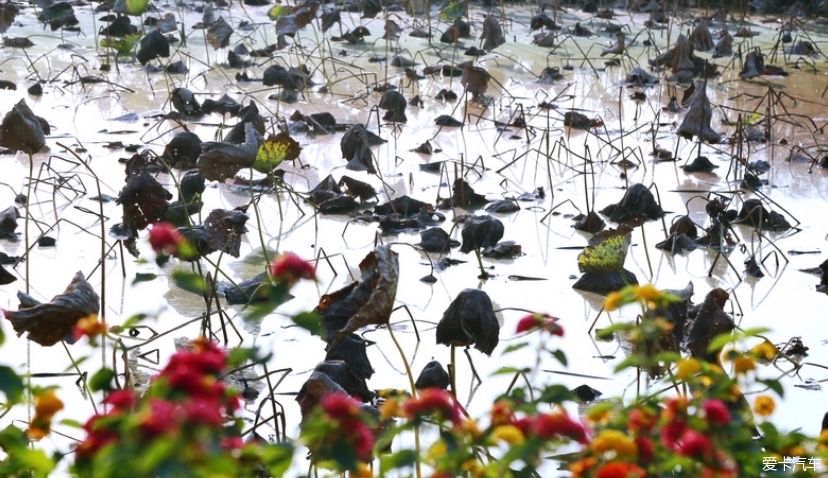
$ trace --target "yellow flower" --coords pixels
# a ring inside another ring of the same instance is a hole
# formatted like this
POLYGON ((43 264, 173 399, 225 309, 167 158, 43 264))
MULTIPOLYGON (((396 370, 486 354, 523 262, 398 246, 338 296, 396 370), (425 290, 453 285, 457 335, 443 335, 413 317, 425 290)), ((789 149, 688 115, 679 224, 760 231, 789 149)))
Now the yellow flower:
POLYGON ((27 433, 29 437, 34 440, 39 440, 45 436, 50 432, 52 419, 56 413, 64 408, 64 404, 56 395, 54 389, 48 389, 37 392, 35 396, 35 413, 29 425, 27 433))
POLYGON ((591 449, 597 454, 601 454, 609 451, 613 451, 618 455, 634 456, 637 452, 637 448, 633 440, 621 431, 615 430, 603 430, 593 439, 590 445, 591 449))
POLYGON ((647 301, 651 301, 656 302, 661 299, 662 293, 656 287, 651 284, 645 284, 636 288, 634 292, 634 297, 638 300, 647 301))
POLYGON ((463 463, 462 467, 464 471, 468 472, 474 477, 478 477, 483 476, 484 470, 480 462, 473 458, 463 463))
POLYGON ((460 430, 465 433, 472 437, 477 438, 482 434, 478 426, 476 421, 470 418, 463 421, 460 425, 460 430))
POLYGON ((523 443, 524 437, 520 429, 513 425, 502 425, 495 427, 492 433, 492 438, 505 442, 511 445, 517 445, 523 443))
POLYGON ((756 414, 762 417, 768 417, 774 412, 775 408, 775 403, 773 399, 768 395, 760 395, 756 397, 753 405, 753 409, 756 414))
POLYGON ((817 449, 824 452, 828 452, 828 428, 822 430, 817 440, 818 445, 817 449))
POLYGON ((734 370, 737 375, 743 375, 752 370, 756 368, 754 360, 751 358, 743 355, 735 358, 733 361, 734 370))
POLYGON ((687 359, 682 359, 677 362, 676 371, 675 376, 680 380, 688 380, 692 377, 697 373, 698 373, 701 367, 699 361, 693 358, 689 358, 687 359))
POLYGON ((441 458, 446 454, 447 448, 445 442, 441 440, 439 440, 430 447, 427 452, 427 458, 432 461, 436 461, 441 458))
POLYGON ((594 466, 596 462, 594 458, 588 457, 574 462, 569 465, 569 470, 572 474, 572 478, 579 478, 583 476, 586 472, 594 466))
POLYGON ((758 359, 766 361, 771 361, 776 357, 778 353, 778 349, 772 344, 766 340, 765 340, 760 343, 752 348, 751 349, 751 354, 758 359))
POLYGON ((610 292, 605 298, 603 306, 606 311, 609 312, 616 310, 621 305, 622 297, 620 293, 616 292, 610 292))
POLYGON ((402 410, 398 402, 394 399, 390 399, 383 402, 380 407, 380 415, 383 420, 388 420, 392 418, 399 417, 403 416, 402 410))
POLYGON ((611 414, 611 410, 607 407, 600 406, 598 407, 593 407, 586 411, 586 416, 589 421, 593 423, 605 423, 610 420, 611 414))
POLYGON ((356 469, 356 473, 350 475, 359 478, 372 478, 373 474, 371 468, 367 464, 363 463, 358 463, 356 469))

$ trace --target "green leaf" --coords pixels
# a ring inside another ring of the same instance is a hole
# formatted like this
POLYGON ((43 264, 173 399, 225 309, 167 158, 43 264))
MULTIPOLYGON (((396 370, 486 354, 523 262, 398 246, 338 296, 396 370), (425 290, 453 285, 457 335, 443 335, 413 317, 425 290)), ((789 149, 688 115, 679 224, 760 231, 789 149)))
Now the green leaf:
POLYGON ((529 345, 528 342, 521 342, 513 344, 512 344, 505 348, 502 352, 503 355, 519 350, 529 345))
POLYGON ((101 391, 109 391, 113 389, 111 383, 115 376, 115 372, 113 370, 104 367, 96 372, 89 380, 88 383, 89 388, 94 392, 101 391))
POLYGON ((172 279, 177 286, 187 291, 203 296, 206 294, 207 288, 206 284, 203 278, 198 274, 181 270, 177 270, 172 273, 172 279))
POLYGON ((526 372, 530 370, 528 368, 520 369, 513 367, 502 367, 494 371, 492 375, 508 375, 526 372))
POLYGON ((22 379, 14 370, 7 366, 0 366, 0 389, 4 394, 8 402, 13 403, 19 402, 22 397, 24 389, 24 383, 22 379))
POLYGON ((121 38, 115 37, 102 37, 99 42, 102 48, 113 48, 120 55, 129 55, 132 51, 140 38, 140 34, 136 33, 127 35, 121 38))
POLYGON ((628 231, 618 231, 613 230, 606 231, 597 244, 585 247, 579 255, 577 260, 580 272, 601 271, 617 271, 623 268, 628 248, 631 241, 631 233, 628 231))
POLYGON ((565 385, 556 384, 547 387, 543 390, 539 398, 539 402, 557 404, 573 399, 573 394, 565 385))
POLYGON ((62 425, 73 428, 81 429, 83 428, 83 424, 76 420, 68 418, 64 418, 66 419, 62 419, 59 423, 62 425))
POLYGON ((256 347, 237 347, 230 350, 227 356, 226 364, 227 368, 234 368, 239 366, 250 360, 255 360, 258 350, 256 347))
POLYGON ((397 452, 381 456, 380 461, 380 474, 382 474, 392 470, 404 467, 408 467, 414 464, 416 460, 416 454, 414 450, 402 450, 397 452))
POLYGON ((784 389, 780 381, 773 379, 757 379, 757 382, 761 383, 767 386, 777 394, 780 398, 784 398, 784 389))
POLYGON ((681 359, 681 355, 677 353, 673 352, 662 352, 655 355, 654 360, 658 362, 673 363, 677 362, 681 359))
POLYGON ((566 356, 564 352, 562 350, 558 349, 551 352, 551 353, 562 365, 566 367, 568 365, 568 361, 566 356))
POLYGON ((292 9, 290 7, 286 6, 279 5, 275 5, 268 11, 267 15, 270 19, 274 21, 283 16, 291 14, 292 9))
POLYGON ((124 0, 125 11, 127 15, 136 16, 140 16, 146 11, 148 6, 149 0, 124 0))
POLYGON ((449 20, 453 20, 464 15, 466 10, 466 6, 464 1, 460 0, 451 0, 440 12, 440 18, 447 21, 449 20))
POLYGON ((293 297, 288 292, 287 286, 283 284, 263 284, 260 288, 255 291, 254 296, 267 298, 264 302, 259 302, 250 306, 244 317, 246 321, 255 321, 263 318, 272 312, 275 308, 284 303, 293 297))
POLYGON ((132 285, 135 285, 136 283, 152 281, 158 277, 157 274, 151 273, 136 273, 135 277, 132 282, 132 285))
POLYGON ((323 332, 322 321, 322 317, 318 313, 310 311, 311 312, 302 312, 292 317, 293 322, 300 327, 306 329, 313 335, 322 336, 323 332))
POLYGON ((721 334, 713 338, 709 344, 707 348, 707 352, 715 352, 720 350, 726 345, 738 341, 739 337, 737 333, 724 333, 726 334, 721 334))
POLYGON ((618 372, 627 368, 640 366, 641 361, 640 357, 634 356, 630 356, 621 362, 615 367, 614 372, 618 372))

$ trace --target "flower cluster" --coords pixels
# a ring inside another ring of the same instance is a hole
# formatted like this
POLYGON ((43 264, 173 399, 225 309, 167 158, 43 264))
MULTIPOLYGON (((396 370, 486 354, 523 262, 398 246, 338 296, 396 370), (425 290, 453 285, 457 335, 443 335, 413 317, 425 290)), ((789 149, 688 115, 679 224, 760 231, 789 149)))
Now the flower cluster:
POLYGON ((34 405, 35 413, 30 422, 27 433, 30 439, 35 440, 39 440, 45 436, 50 432, 52 420, 55 414, 64 408, 64 404, 57 396, 53 388, 41 390, 36 392, 34 397, 35 401, 34 405))
POLYGON ((153 225, 149 232, 149 242, 153 250, 157 253, 162 253, 168 255, 176 255, 178 249, 187 241, 174 225, 168 222, 160 222, 153 225))
POLYGON ((233 416, 240 406, 238 392, 226 388, 220 377, 227 364, 225 351, 207 339, 197 339, 185 350, 175 353, 152 382, 143 397, 130 388, 109 392, 103 402, 106 411, 90 418, 83 427, 87 435, 75 450, 77 455, 76 470, 82 475, 92 469, 106 469, 122 456, 149 454, 158 468, 184 466, 196 469, 206 465, 222 453, 233 453, 245 446, 240 434, 241 422, 233 416))
POLYGON ((374 442, 374 435, 372 430, 365 422, 361 414, 359 402, 344 393, 331 393, 323 398, 320 405, 326 416, 336 424, 337 435, 350 446, 358 459, 368 462, 371 458, 374 442))

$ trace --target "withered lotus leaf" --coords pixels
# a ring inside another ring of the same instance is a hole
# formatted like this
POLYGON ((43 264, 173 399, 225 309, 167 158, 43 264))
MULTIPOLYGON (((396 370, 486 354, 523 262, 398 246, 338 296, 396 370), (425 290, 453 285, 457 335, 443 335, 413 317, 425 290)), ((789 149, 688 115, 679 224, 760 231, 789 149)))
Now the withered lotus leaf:
POLYGON ((193 244, 200 257, 219 250, 223 251, 234 257, 238 257, 240 252, 241 236, 248 231, 245 226, 248 217, 243 211, 235 210, 214 209, 202 225, 178 228, 180 233, 193 244))
POLYGON ((22 307, 17 311, 3 311, 4 316, 11 321, 13 327, 18 336, 28 332, 27 338, 43 346, 51 346, 65 338, 71 337, 73 329, 77 322, 84 317, 98 314, 100 306, 100 298, 93 288, 85 279, 81 272, 77 272, 64 292, 56 296, 49 303, 40 303, 19 291, 18 297, 22 307))
POLYGON ((368 389, 365 379, 360 377, 349 367, 347 363, 341 360, 325 360, 315 367, 314 371, 322 373, 326 375, 343 388, 351 395, 365 402, 369 401, 374 397, 374 393, 368 389))
POLYGON ((423 369, 417 379, 415 385, 417 389, 435 388, 444 389, 448 389, 450 382, 450 378, 448 373, 438 361, 432 359, 423 369))
POLYGON ((36 153, 45 146, 45 134, 48 134, 48 124, 41 118, 37 117, 27 105, 25 100, 21 100, 4 116, 0 130, 0 145, 5 147, 32 155, 36 153))
POLYGON ((492 14, 486 16, 484 21, 481 35, 481 39, 484 39, 483 49, 490 51, 506 42, 501 25, 492 14))
POLYGON ((353 283, 335 292, 323 296, 315 310, 323 316, 323 323, 329 336, 336 334, 338 338, 369 325, 383 325, 388 323, 396 296, 399 273, 399 265, 398 254, 388 246, 379 246, 365 257, 359 265, 362 280, 353 283))
POLYGON ((599 212, 608 216, 613 222, 634 222, 658 219, 664 214, 651 191, 647 187, 639 183, 630 186, 618 203, 609 205, 599 212))
POLYGON ((496 245, 499 240, 503 237, 504 227, 501 221, 489 215, 483 215, 479 216, 473 216, 467 219, 462 230, 462 239, 461 252, 468 253, 473 250, 496 245))
POLYGON ((217 21, 210 25, 207 31, 206 37, 209 44, 216 50, 227 47, 231 36, 233 32, 233 29, 221 16, 217 21))
POLYGON ((500 325, 495 314, 491 300, 485 292, 477 289, 465 289, 459 293, 446 310, 437 326, 436 337, 438 344, 461 346, 473 346, 489 356, 499 342, 499 331, 500 325))
POLYGON ((325 361, 343 361, 359 378, 367 380, 375 373, 367 356, 367 345, 365 340, 357 334, 348 334, 335 341, 327 351, 325 361))
POLYGON ((148 172, 144 171, 139 174, 133 174, 128 177, 125 185, 116 200, 116 204, 122 205, 123 211, 123 225, 126 230, 134 232, 142 229, 164 218, 169 206, 168 202, 173 196, 148 172))
POLYGON ((253 122, 244 122, 245 139, 244 143, 239 145, 222 142, 206 142, 202 144, 202 152, 198 159, 197 164, 200 173, 205 179, 221 181, 233 177, 243 168, 252 167, 255 162, 260 141, 260 137, 253 122))
POLYGON ((712 353, 708 351, 708 344, 718 335, 728 333, 734 329, 735 325, 732 319, 723 309, 729 297, 729 293, 723 289, 715 288, 708 293, 700 307, 695 311, 695 317, 688 329, 687 346, 693 357, 700 358, 713 362, 717 360, 718 351, 712 353))

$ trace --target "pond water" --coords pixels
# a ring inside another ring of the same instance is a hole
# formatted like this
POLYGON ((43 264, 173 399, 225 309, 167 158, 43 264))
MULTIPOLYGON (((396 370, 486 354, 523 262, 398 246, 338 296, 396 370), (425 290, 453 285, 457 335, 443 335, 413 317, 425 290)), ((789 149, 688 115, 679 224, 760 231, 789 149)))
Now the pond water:
MULTIPOLYGON (((435 344, 435 327, 449 303, 464 288, 480 288, 490 295, 502 321, 499 346, 490 357, 469 351, 483 384, 471 390, 472 373, 463 354, 458 354, 459 398, 473 416, 484 414, 494 397, 506 390, 513 376, 491 374, 502 366, 535 367, 528 379, 535 385, 557 381, 571 387, 587 384, 608 395, 635 396, 635 373, 613 374, 614 367, 625 357, 624 343, 596 341, 589 331, 603 303, 600 296, 571 289, 579 273, 576 258, 590 235, 572 229, 572 214, 601 208, 620 199, 627 184, 657 184, 666 224, 686 213, 699 225, 709 224, 701 197, 713 192, 735 197, 734 206, 754 196, 774 201, 769 207, 801 222, 796 230, 766 233, 761 245, 748 226, 736 226, 739 244, 728 255, 732 268, 711 249, 673 256, 653 247, 665 237, 661 220, 634 229, 626 266, 641 281, 679 290, 692 280, 697 303, 715 286, 729 290, 735 320, 740 327, 770 327, 772 341, 780 345, 797 336, 811 349, 797 375, 786 361, 760 371, 769 376, 788 374, 774 419, 781 427, 816 433, 824 410, 828 357, 827 296, 814 290, 819 278, 799 271, 822 263, 828 225, 826 171, 808 161, 787 161, 798 146, 819 159, 827 119, 825 57, 778 56, 774 62, 791 74, 739 80, 740 60, 696 54, 719 65, 722 75, 706 82, 707 94, 714 107, 712 129, 731 136, 738 113, 768 115, 768 87, 783 95, 770 108, 777 117, 768 142, 747 144, 743 157, 771 164, 760 194, 741 189, 729 169, 735 144, 702 145, 702 153, 718 166, 714 174, 685 172, 679 167, 697 155, 695 142, 677 139, 676 128, 687 111, 662 111, 672 94, 680 97, 686 86, 668 82, 664 73, 657 85, 640 89, 626 87, 623 80, 636 64, 643 66, 691 26, 692 12, 681 13, 663 30, 644 30, 648 15, 617 10, 612 21, 628 31, 626 52, 617 66, 606 66, 600 52, 615 41, 602 20, 574 9, 557 11, 558 23, 569 29, 576 21, 596 33, 584 39, 560 33, 553 49, 533 45, 529 24, 534 8, 506 6, 493 12, 502 22, 507 42, 474 62, 489 71, 488 106, 467 102, 459 79, 434 76, 411 82, 401 69, 368 60, 404 52, 423 66, 469 60, 464 47, 478 46, 485 9, 471 7, 472 36, 458 49, 437 40, 450 23, 432 15, 433 41, 408 36, 416 21, 402 11, 387 14, 404 28, 400 40, 381 40, 385 18, 361 19, 359 13, 342 13, 342 30, 364 25, 372 34, 358 45, 329 41, 337 25, 324 36, 316 21, 300 31, 287 47, 243 70, 256 79, 271 64, 307 66, 315 83, 293 105, 268 98, 281 89, 234 79, 238 71, 224 66, 228 49, 243 42, 251 50, 277 42, 267 8, 235 5, 214 11, 235 28, 229 48, 214 50, 192 25, 201 19, 201 4, 157 2, 150 17, 171 13, 184 22, 187 38, 161 63, 183 60, 188 74, 147 73, 137 62, 121 61, 107 73, 98 70, 107 61, 95 45, 103 14, 86 5, 75 5, 81 32, 49 32, 35 19, 39 9, 24 8, 5 36, 28 37, 36 44, 25 50, 0 48, 1 78, 17 83, 17 91, 0 90, 0 111, 6 112, 22 98, 52 125, 47 150, 34 156, 35 186, 31 199, 32 238, 44 232, 58 240, 55 247, 33 247, 30 256, 30 294, 44 301, 61 292, 80 269, 104 299, 103 317, 113 326, 140 312, 151 317, 142 323, 161 334, 206 312, 203 299, 173 285, 164 273, 181 266, 175 262, 159 270, 144 239, 138 241, 143 262, 128 254, 107 231, 121 219, 121 208, 113 202, 103 203, 108 254, 102 266, 96 178, 63 146, 75 149, 94 171, 103 194, 116 197, 123 186, 125 150, 107 144, 116 141, 161 152, 180 124, 160 116, 171 110, 170 91, 183 85, 203 100, 227 94, 239 102, 256 102, 270 129, 294 112, 330 112, 340 124, 365 124, 388 142, 372 149, 380 175, 346 170, 338 144, 342 135, 292 135, 304 148, 296 164, 283 165, 285 183, 303 194, 331 173, 337 180, 345 174, 372 184, 380 193, 379 203, 405 194, 431 203, 450 194, 449 185, 461 173, 476 191, 492 201, 544 189, 544 197, 520 204, 520 212, 495 215, 506 225, 504 239, 520 243, 523 254, 511 260, 483 259, 491 277, 481 281, 475 255, 452 250, 448 256, 465 262, 434 273, 433 285, 419 280, 430 273, 429 257, 413 248, 399 246, 401 276, 395 305, 407 307, 419 331, 419 342, 406 309, 396 310, 390 320, 416 375, 432 359, 448 364, 449 348, 435 344), (566 334, 560 345, 570 360, 565 370, 550 356, 536 365, 531 347, 502 357, 501 351, 514 340, 515 323, 526 313, 517 309, 545 312, 560 318, 566 334), (382 96, 372 88, 383 83, 397 86, 408 100, 419 94, 425 106, 408 108, 406 125, 379 125, 372 109, 382 96), (588 132, 563 127, 563 113, 571 109, 603 120, 605 126, 588 132), (783 252, 763 262, 763 279, 746 277, 744 263, 753 247, 761 258, 773 251, 769 239, 783 252), (564 77, 550 85, 538 85, 537 76, 547 66, 559 66, 564 77), (444 113, 467 122, 461 128, 439 128, 433 120, 444 113), (653 142, 677 156, 676 162, 653 162, 653 142), (446 176, 421 171, 419 165, 446 160, 446 176), (529 128, 499 128, 521 111, 529 128), (440 151, 428 156, 411 151, 427 139, 440 151), (434 99, 446 87, 461 95, 455 103, 434 99), (41 98, 25 94, 37 78, 44 82, 41 98), (158 273, 156 280, 133 284, 136 273, 158 273), (613 163, 625 157, 637 165, 625 170, 613 163), (629 98, 635 90, 647 95, 642 102, 629 98), (91 74, 109 83, 79 81, 91 74), (584 156, 593 159, 586 180, 584 156), (517 280, 520 275, 544 280, 517 280)), ((277 384, 274 396, 284 408, 288 435, 295 437, 301 415, 293 396, 325 353, 325 343, 291 324, 289 315, 315 307, 321 296, 350 283, 360 261, 378 242, 417 244, 418 231, 381 236, 376 223, 349 222, 348 217, 315 214, 312 206, 282 194, 263 194, 247 225, 239 259, 221 256, 220 274, 239 282, 265 270, 260 234, 270 254, 288 250, 310 259, 326 253, 331 261, 319 260, 317 282, 297 285, 292 299, 258 324, 244 323, 239 305, 225 308, 239 333, 228 328, 229 345, 254 345, 273 354, 267 366, 277 384)), ((2 323, 7 336, 0 362, 33 372, 36 385, 60 384, 67 407, 58 417, 85 421, 96 405, 74 385, 79 372, 94 372, 103 360, 112 364, 112 345, 73 368, 72 361, 89 353, 82 344, 47 348, 15 338, 7 322, 2 323)), ((369 388, 408 388, 403 365, 386 329, 362 331, 375 372, 369 388)), ((138 367, 151 374, 172 350, 175 337, 196 337, 201 324, 196 322, 146 343, 149 329, 123 341, 143 354, 138 367)), ((20 153, 0 155, 0 210, 10 206, 27 183, 28 157, 20 153)), ((758 36, 734 39, 734 51, 770 50, 779 36, 779 19, 752 15, 744 21, 758 36)), ((214 208, 232 209, 250 203, 249 189, 212 182, 204 194, 203 217, 214 208)), ((213 113, 186 124, 205 141, 214 138, 221 125, 237 122, 213 113)), ((0 308, 17 309, 16 291, 26 289, 22 263, 13 270, 20 280, 0 288, 0 308)), ((805 19, 792 34, 821 45, 825 38, 822 25, 805 19)), ((65 450, 79 431, 56 425, 51 445, 65 450)), ((10 255, 24 255, 23 235, 18 243, 0 239, 0 250, 10 255)), ((440 226, 460 240, 452 220, 469 212, 454 208, 440 226)), ((26 420, 28 411, 20 408, 1 420, 26 420)), ((257 431, 265 437, 276 433, 268 422, 257 431)), ((157 177, 171 191, 176 186, 168 175, 157 177)), ((743 24, 734 19, 726 24, 732 34, 743 24)), ((602 313, 596 327, 606 327, 611 319, 602 313)), ((212 271, 219 254, 203 265, 212 271)), ((635 317, 623 311, 611 320, 635 317)), ((251 417, 260 404, 247 404, 251 417)))

